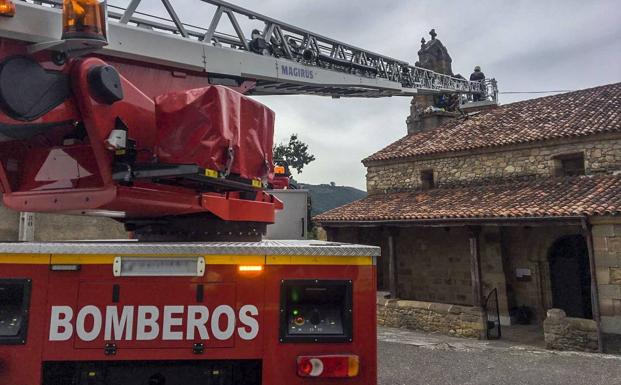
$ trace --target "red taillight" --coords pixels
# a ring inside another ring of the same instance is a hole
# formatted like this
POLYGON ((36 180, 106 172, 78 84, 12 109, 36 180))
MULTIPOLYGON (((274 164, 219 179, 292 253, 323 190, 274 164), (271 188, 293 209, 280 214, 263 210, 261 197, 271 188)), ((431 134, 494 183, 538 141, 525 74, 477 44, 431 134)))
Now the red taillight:
POLYGON ((301 362, 298 362, 298 374, 301 376, 310 376, 311 373, 313 369, 313 364, 309 361, 311 360, 305 360, 301 362))
POLYGON ((297 358, 297 368, 298 376, 303 377, 330 378, 339 378, 356 377, 359 372, 359 357, 355 355, 324 355, 320 356, 301 356, 297 358))

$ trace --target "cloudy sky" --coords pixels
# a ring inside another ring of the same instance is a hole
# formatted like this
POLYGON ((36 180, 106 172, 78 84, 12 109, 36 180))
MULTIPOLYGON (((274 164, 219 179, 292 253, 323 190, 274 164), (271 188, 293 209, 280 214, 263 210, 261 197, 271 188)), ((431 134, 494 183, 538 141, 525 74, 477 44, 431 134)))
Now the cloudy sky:
MULTIPOLYGON (((412 63, 416 62, 421 36, 429 40, 428 31, 435 27, 439 38, 448 49, 453 61, 453 71, 468 76, 475 65, 480 65, 487 76, 496 78, 501 92, 520 91, 573 90, 621 81, 621 0, 491 0, 466 1, 456 0, 324 0, 302 1, 268 0, 228 0, 234 3, 272 17, 351 44, 412 63)), ((409 112, 409 98, 361 99, 336 99, 308 96, 279 96, 258 98, 277 113, 276 142, 283 141, 292 133, 298 133, 301 139, 308 143, 317 160, 309 165, 297 179, 309 183, 333 182, 365 189, 365 170, 360 160, 406 134, 405 120, 409 112)), ((523 99, 541 96, 536 94, 503 94, 500 101, 504 104, 523 99)), ((172 0, 175 5, 195 4, 193 0, 172 0)), ((197 14, 192 6, 187 6, 192 18, 197 14)))

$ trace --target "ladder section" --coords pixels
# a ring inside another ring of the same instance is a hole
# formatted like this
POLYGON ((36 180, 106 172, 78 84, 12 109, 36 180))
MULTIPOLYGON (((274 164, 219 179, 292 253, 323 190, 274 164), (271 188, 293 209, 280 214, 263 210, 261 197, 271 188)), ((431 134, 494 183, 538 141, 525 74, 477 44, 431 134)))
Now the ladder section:
MULTIPOLYGON (((295 94, 312 94, 339 97, 374 97, 448 93, 471 94, 476 93, 484 95, 489 101, 496 102, 497 89, 495 81, 480 83, 441 74, 323 36, 221 0, 193 0, 184 2, 184 7, 191 7, 199 23, 183 21, 181 9, 176 9, 171 0, 160 0, 168 17, 141 12, 140 6, 143 0, 128 0, 122 5, 108 5, 109 27, 109 45, 102 50, 104 54, 139 61, 208 73, 213 84, 237 85, 246 80, 257 81, 252 93, 262 95, 295 94), (232 31, 224 31, 223 24, 232 25, 232 31)), ((14 23, 15 20, 0 20, 0 35, 38 42, 60 38, 60 0, 17 1, 16 19, 27 16, 29 22, 14 23)))

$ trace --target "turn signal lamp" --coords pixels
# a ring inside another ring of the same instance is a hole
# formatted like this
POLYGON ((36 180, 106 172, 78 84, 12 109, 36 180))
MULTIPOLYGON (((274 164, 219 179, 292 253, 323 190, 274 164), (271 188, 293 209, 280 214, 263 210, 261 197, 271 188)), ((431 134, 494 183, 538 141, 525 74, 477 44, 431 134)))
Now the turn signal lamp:
POLYGON ((82 39, 107 41, 107 21, 106 0, 63 0, 63 30, 62 39, 82 39))
POLYGON ((12 0, 0 0, 0 16, 11 17, 15 16, 15 6, 12 0))
POLYGON ((301 356, 297 358, 297 372, 299 377, 322 378, 347 378, 356 377, 359 373, 360 366, 359 357, 355 355, 326 355, 322 356, 301 356))

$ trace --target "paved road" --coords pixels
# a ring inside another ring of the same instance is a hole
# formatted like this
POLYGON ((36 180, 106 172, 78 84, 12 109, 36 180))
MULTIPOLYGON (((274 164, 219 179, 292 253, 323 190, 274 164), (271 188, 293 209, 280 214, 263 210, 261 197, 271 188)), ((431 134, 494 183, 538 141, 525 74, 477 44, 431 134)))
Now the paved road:
POLYGON ((454 384, 491 385, 509 384, 524 385, 601 385, 621 384, 621 357, 607 355, 565 352, 553 352, 532 347, 511 345, 500 341, 477 341, 430 335, 396 329, 380 328, 378 335, 379 341, 379 385, 450 385, 454 384))

